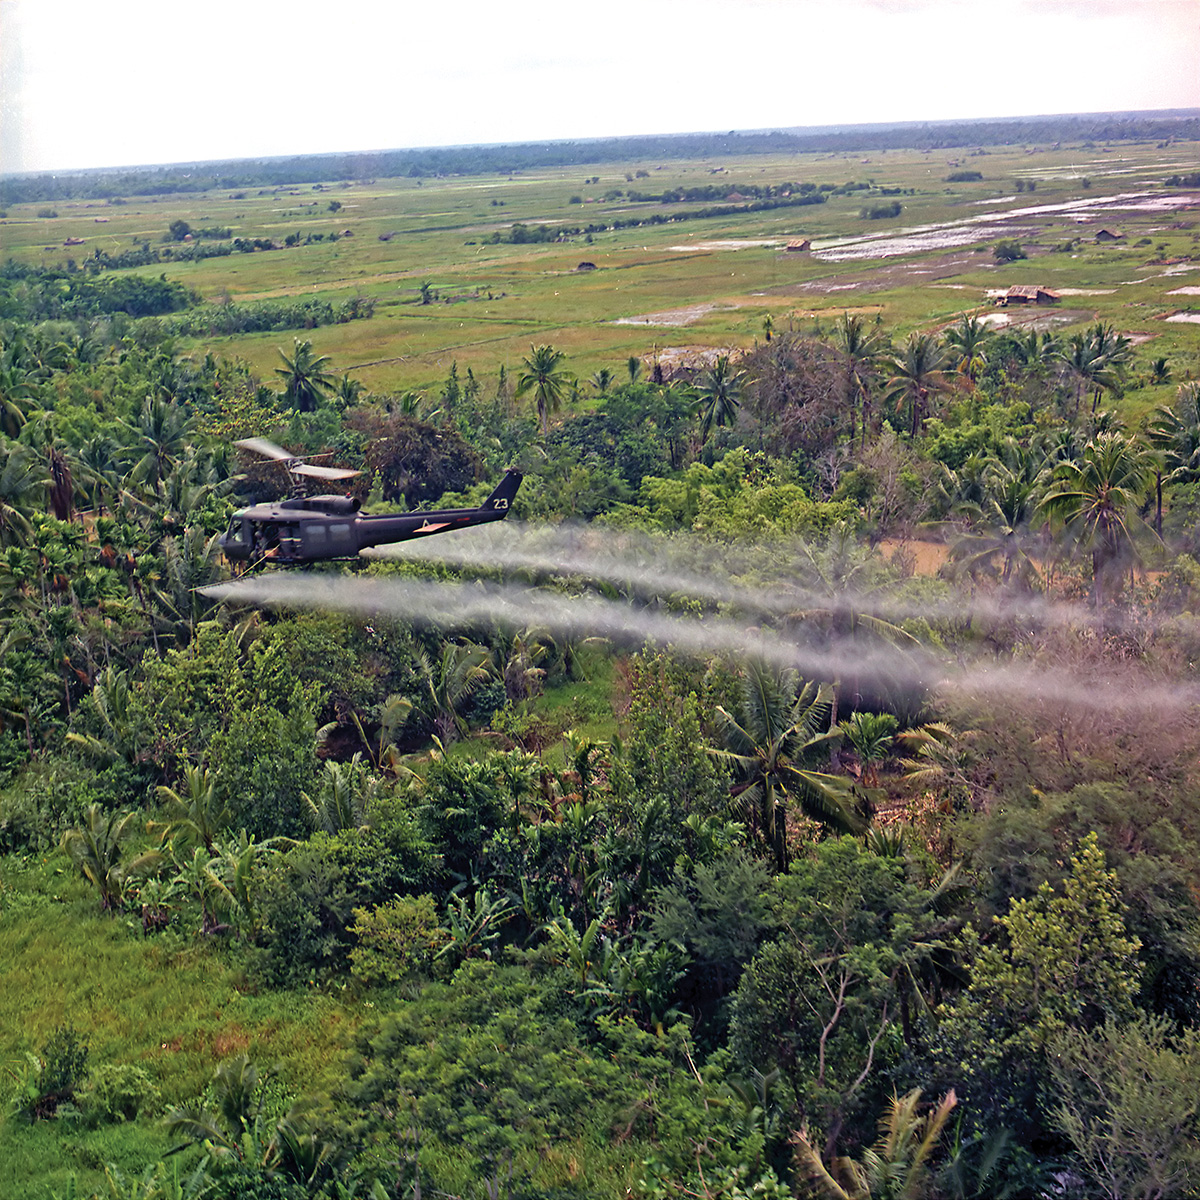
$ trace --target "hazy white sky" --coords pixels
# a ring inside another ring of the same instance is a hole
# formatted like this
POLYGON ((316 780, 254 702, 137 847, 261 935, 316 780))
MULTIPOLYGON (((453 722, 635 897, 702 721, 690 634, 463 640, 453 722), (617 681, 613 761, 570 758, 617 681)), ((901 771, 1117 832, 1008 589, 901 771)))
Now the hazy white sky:
POLYGON ((574 0, 344 0, 340 3, 293 0, 0 0, 0 170, 47 170, 345 150, 666 132, 1200 106, 1200 0, 613 0, 586 5, 574 0))

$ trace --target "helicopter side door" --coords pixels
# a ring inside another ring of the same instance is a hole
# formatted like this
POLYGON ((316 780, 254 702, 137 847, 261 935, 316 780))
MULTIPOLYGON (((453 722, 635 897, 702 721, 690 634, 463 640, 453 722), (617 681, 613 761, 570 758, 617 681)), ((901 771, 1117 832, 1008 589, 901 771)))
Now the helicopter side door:
POLYGON ((305 522, 303 528, 303 557, 308 558, 335 558, 354 557, 358 550, 357 540, 354 535, 352 522, 343 520, 339 521, 311 520, 305 522))

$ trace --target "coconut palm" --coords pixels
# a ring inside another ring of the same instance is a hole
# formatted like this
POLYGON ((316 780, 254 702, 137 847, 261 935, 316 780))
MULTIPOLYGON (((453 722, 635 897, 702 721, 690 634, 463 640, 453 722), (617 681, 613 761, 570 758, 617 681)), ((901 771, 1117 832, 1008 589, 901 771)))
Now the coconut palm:
POLYGON ((1099 322, 1085 333, 1074 333, 1060 352, 1060 358, 1070 378, 1074 379, 1076 388, 1075 411, 1078 413, 1084 391, 1090 391, 1093 395, 1092 412, 1098 409, 1100 398, 1105 391, 1116 392, 1120 389, 1125 369, 1132 356, 1132 345, 1129 339, 1117 334, 1110 325, 1099 322))
POLYGON ((740 395, 746 372, 733 369, 728 355, 720 355, 696 386, 697 404, 697 414, 699 418, 702 444, 706 442, 713 426, 721 427, 735 424, 740 406, 740 395))
POLYGON ((314 828, 331 834, 347 830, 362 829, 366 824, 368 807, 373 793, 375 784, 360 753, 356 753, 348 764, 329 760, 325 762, 320 789, 315 800, 306 792, 301 793, 310 822, 314 828))
POLYGON ((958 360, 955 369, 974 384, 980 371, 987 363, 986 351, 989 343, 994 340, 994 332, 986 322, 973 314, 964 314, 956 325, 946 332, 945 345, 958 360))
POLYGON ((598 395, 606 395, 611 387, 613 380, 613 374, 611 370, 607 368, 601 368, 594 373, 589 381, 592 386, 598 395))
POLYGON ((289 359, 282 350, 278 351, 284 365, 273 372, 285 383, 284 398, 289 405, 300 412, 310 412, 316 409, 320 400, 337 386, 337 380, 328 368, 331 362, 329 356, 318 356, 313 353, 312 343, 308 340, 294 339, 293 356, 289 359))
POLYGON ((0 443, 0 546, 24 546, 31 540, 33 532, 31 521, 47 480, 42 465, 28 447, 15 443, 0 443))
POLYGON ((1045 459, 1034 451, 1025 449, 1010 439, 1002 447, 999 457, 987 461, 980 478, 980 495, 975 503, 959 505, 959 511, 968 514, 969 528, 951 547, 949 560, 960 573, 972 575, 980 571, 993 571, 1000 561, 1000 580, 1004 585, 1012 582, 1030 586, 1038 577, 1039 571, 1029 552, 1031 529, 1038 514, 1039 503, 1048 481, 1049 469, 1045 459))
POLYGON ((1011 356, 1026 370, 1034 370, 1047 367, 1061 359, 1062 347, 1058 340, 1048 331, 1040 333, 1035 329, 1029 329, 1022 333, 1016 333, 1006 336, 1005 343, 1011 356))
POLYGON ((855 792, 847 779, 812 770, 804 764, 812 755, 827 751, 831 742, 842 737, 840 730, 829 730, 833 691, 827 684, 803 683, 793 670, 777 672, 753 660, 743 676, 738 717, 718 706, 715 718, 726 748, 711 752, 731 765, 736 778, 731 793, 774 854, 779 871, 786 870, 788 857, 786 827, 788 801, 795 796, 807 816, 841 832, 861 832, 866 823, 854 812, 855 792))
POLYGON ((1122 576, 1139 561, 1138 539, 1145 526, 1138 513, 1155 467, 1154 455, 1134 441, 1118 433, 1102 433, 1087 443, 1079 459, 1059 464, 1039 509, 1081 550, 1090 552, 1092 561, 1092 593, 1094 605, 1100 610, 1119 593, 1122 576))
POLYGON ((124 423, 133 436, 134 454, 139 455, 129 474, 129 482, 156 489, 165 476, 179 463, 186 451, 193 424, 184 407, 172 399, 158 396, 146 398, 136 423, 124 423))
POLYGON ((922 1092, 917 1089, 901 1097, 894 1094, 879 1122, 880 1137, 873 1147, 866 1148, 858 1161, 841 1155, 832 1164, 832 1173, 825 1166, 818 1148, 809 1139, 807 1129, 803 1128, 795 1136, 797 1166, 808 1179, 813 1193, 827 1200, 921 1200, 930 1194, 928 1188, 929 1164, 957 1100, 954 1090, 949 1091, 936 1106, 924 1115, 919 1115, 922 1092))
POLYGON ((0 432, 10 437, 16 437, 26 422, 30 413, 35 406, 36 391, 28 374, 11 363, 6 353, 0 361, 0 432))
POLYGON ((62 839, 62 848, 84 876, 99 891, 102 910, 108 911, 119 906, 124 898, 127 886, 133 879, 151 869, 162 857, 156 852, 148 852, 126 861, 123 848, 139 819, 139 814, 131 811, 122 815, 105 813, 98 804, 91 804, 85 809, 83 827, 66 830, 62 839))
POLYGON ((878 764, 886 759, 895 744, 898 721, 892 714, 861 711, 852 714, 850 718, 840 723, 839 727, 857 755, 861 766, 863 783, 870 787, 878 787, 878 764))
POLYGON ((1200 477, 1200 383, 1191 382, 1179 386, 1174 406, 1161 406, 1154 411, 1146 426, 1147 441, 1161 456, 1156 468, 1156 531, 1161 537, 1162 519, 1162 482, 1193 482, 1200 477))
POLYGON ((136 762, 142 749, 133 693, 126 672, 109 665, 97 676, 89 699, 91 708, 101 732, 101 736, 71 732, 66 733, 66 741, 76 746, 97 763, 136 762))
POLYGON ((575 380, 569 373, 561 368, 566 356, 549 345, 531 346, 531 354, 522 359, 523 369, 517 380, 515 395, 519 399, 532 391, 543 434, 548 433, 548 417, 551 412, 557 412, 566 397, 570 395, 575 380))
POLYGON ((910 418, 910 436, 916 437, 924 421, 930 414, 930 395, 949 389, 950 383, 944 368, 948 365, 946 352, 931 334, 912 333, 900 353, 892 358, 888 365, 892 373, 888 383, 888 398, 895 403, 897 412, 902 412, 907 407, 910 418))
POLYGON ((166 811, 166 821, 152 822, 148 828, 160 831, 162 841, 173 841, 183 843, 200 842, 209 856, 213 854, 216 840, 233 818, 217 778, 206 769, 190 764, 184 767, 184 791, 180 792, 164 786, 158 787, 157 794, 166 811))
POLYGON ((834 328, 834 343, 843 361, 843 399, 850 417, 850 436, 853 443, 856 407, 860 412, 861 420, 860 446, 864 446, 870 422, 871 387, 878 374, 886 348, 886 336, 878 329, 869 329, 859 314, 844 314, 834 328))
POLYGON ((432 660, 422 652, 416 655, 418 679, 416 688, 410 697, 413 703, 413 711, 431 722, 440 741, 446 746, 459 734, 465 733, 468 728, 460 710, 478 689, 492 678, 489 651, 484 647, 470 643, 447 642, 443 647, 439 658, 432 660))
POLYGON ((176 638, 181 645, 190 642, 197 624, 206 611, 215 603, 203 595, 201 589, 216 582, 221 573, 219 534, 206 538, 204 528, 191 525, 178 537, 167 537, 162 544, 166 572, 157 596, 176 622, 176 638))
POLYGON ((357 403, 365 392, 365 388, 361 381, 352 379, 347 373, 343 373, 337 381, 334 388, 334 394, 341 403, 347 406, 351 406, 357 403))
POLYGON ((254 1145, 245 1135, 254 1135, 258 1130, 266 1095, 265 1080, 245 1053, 217 1067, 210 1089, 216 1107, 199 1104, 178 1107, 168 1112, 165 1122, 168 1132, 189 1142, 204 1143, 211 1153, 218 1158, 243 1158, 248 1143, 254 1145))

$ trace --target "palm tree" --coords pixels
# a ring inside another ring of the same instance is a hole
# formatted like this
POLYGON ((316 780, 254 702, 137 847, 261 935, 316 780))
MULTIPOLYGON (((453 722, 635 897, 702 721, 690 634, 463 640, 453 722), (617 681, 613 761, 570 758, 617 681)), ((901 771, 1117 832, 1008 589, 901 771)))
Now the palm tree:
POLYGON ((893 373, 888 382, 888 398, 894 401, 899 413, 907 405, 910 416, 910 436, 916 437, 929 413, 930 394, 949 389, 950 384, 944 369, 947 361, 945 351, 931 334, 913 333, 909 338, 899 355, 891 359, 889 365, 893 373))
POLYGON ((1156 468, 1156 532, 1161 538, 1162 524, 1162 484, 1165 476, 1166 482, 1193 482, 1200 477, 1200 383, 1190 382, 1179 386, 1174 406, 1161 406, 1155 410, 1147 424, 1146 433, 1148 442, 1162 457, 1156 468))
POLYGON ((0 536, 0 546, 20 546, 28 544, 33 534, 31 519, 35 510, 35 499, 48 482, 39 461, 27 447, 14 443, 0 444, 0 536))
POLYGON ((611 370, 607 368, 601 368, 595 372, 589 381, 598 395, 606 395, 611 387, 613 379, 613 374, 611 370))
POLYGON ((700 420, 702 444, 707 442, 712 427, 732 426, 736 422, 745 372, 732 369, 729 355, 720 355, 696 387, 697 401, 697 415, 700 420))
POLYGON ((465 733, 467 728, 460 711, 473 694, 492 677, 489 652, 486 648, 475 644, 447 642, 443 647, 438 660, 432 661, 423 653, 416 654, 418 685, 412 697, 413 711, 431 721, 442 744, 447 746, 457 734, 465 733))
POLYGON ((331 834, 347 830, 361 829, 366 825, 368 807, 375 787, 360 753, 356 753, 348 764, 330 760, 326 761, 320 789, 315 800, 306 792, 301 793, 309 819, 314 828, 331 834))
POLYGON ((83 827, 66 830, 61 845, 83 875, 99 891, 102 910, 108 911, 120 905, 124 897, 127 884, 135 877, 155 865, 161 857, 157 852, 149 852, 123 862, 123 846, 139 819, 139 813, 130 812, 121 816, 104 813, 99 804, 90 804, 85 811, 83 827))
POLYGON ((797 1167, 807 1176, 813 1192, 826 1200, 921 1200, 930 1194, 927 1185, 930 1161, 957 1101, 954 1090, 949 1091, 935 1107, 923 1116, 918 1115, 922 1094, 919 1088, 901 1097, 894 1094, 883 1117, 879 1121, 880 1136, 875 1145, 864 1150, 859 1161, 841 1155, 832 1162, 832 1172, 826 1168, 818 1149, 809 1139, 807 1128, 802 1128, 795 1137, 797 1167))
POLYGON ((134 453, 141 454, 129 473, 129 481, 138 484, 146 484, 156 489, 162 480, 182 458, 187 448, 193 424, 185 409, 173 400, 160 397, 146 397, 137 423, 125 425, 134 436, 134 453))
POLYGON ((109 665, 97 676, 90 697, 91 707, 103 736, 67 732, 66 741, 77 746, 89 757, 99 763, 109 764, 121 761, 131 764, 136 763, 142 749, 138 722, 135 712, 135 698, 126 672, 109 665))
POLYGON ((1052 363, 1061 360, 1062 348, 1057 339, 1048 331, 1040 333, 1035 329, 1030 329, 1022 334, 1009 335, 1006 339, 1006 344, 1011 354, 1024 369, 1031 370, 1048 367, 1052 363))
POLYGON ((842 736, 840 730, 829 730, 833 693, 828 684, 802 683, 794 671, 775 672, 753 660, 743 675, 739 718, 720 707, 716 708, 717 721, 726 749, 711 752, 732 765, 736 779, 731 791, 774 854, 779 871, 787 868, 786 814, 788 800, 795 795, 807 816, 841 832, 861 832, 866 823, 853 811, 854 789, 847 779, 810 770, 804 760, 842 736))
POLYGON ((1087 443, 1079 460, 1061 463, 1055 470, 1051 486, 1041 502, 1040 510, 1070 537, 1079 548, 1091 552, 1093 602, 1099 610, 1118 594, 1124 572, 1138 562, 1137 539, 1145 523, 1137 516, 1155 467, 1154 455, 1120 433, 1102 433, 1087 443))
POLYGON ((843 399, 850 416, 850 436, 853 443, 856 406, 861 410, 861 431, 860 446, 864 446, 870 422, 870 387, 876 377, 886 346, 886 336, 879 330, 869 330, 859 314, 844 314, 834 329, 834 343, 844 362, 843 399))
POLYGON ((631 385, 636 383, 642 372, 642 361, 637 355, 631 355, 628 359, 626 364, 629 377, 629 382, 631 385))
POLYGON ((190 526, 181 536, 164 538, 162 545, 165 567, 164 585, 159 594, 164 606, 177 619, 176 637, 181 646, 189 643, 202 616, 214 603, 198 590, 216 582, 221 573, 219 534, 206 538, 203 526, 190 526))
POLYGON ((33 401, 36 395, 28 374, 8 361, 9 356, 5 354, 4 361, 0 361, 0 432, 10 437, 17 437, 34 406, 33 401))
POLYGON ((1029 587, 1038 577, 1038 569, 1028 550, 1030 532, 1049 473, 1045 460, 1033 451, 1024 449, 1009 438, 998 457, 987 462, 980 479, 981 493, 976 503, 959 507, 970 514, 970 530, 953 544, 949 558, 959 571, 966 574, 993 569, 996 559, 1001 559, 1000 578, 1002 584, 1017 582, 1029 587))
POLYGON ((275 374, 285 383, 284 398, 295 409, 302 412, 313 412, 322 398, 337 386, 337 380, 328 369, 331 359, 327 356, 314 355, 311 341, 295 339, 293 355, 290 360, 282 350, 278 351, 284 366, 276 369, 275 374))
POLYGON ((986 365, 987 359, 985 351, 989 342, 995 339, 994 332, 984 320, 972 314, 964 314, 956 325, 946 333, 945 343, 959 359, 956 369, 960 374, 964 375, 974 384, 981 369, 986 365))
POLYGON ((893 714, 859 711, 852 714, 849 719, 841 722, 839 726, 846 739, 854 749, 861 766, 863 783, 870 787, 878 787, 878 764, 884 760, 894 745, 898 722, 893 714))
POLYGON ((218 779, 206 769, 188 764, 184 768, 185 790, 183 794, 165 786, 157 788, 158 798, 165 805, 167 820, 161 823, 151 822, 149 828, 161 830, 161 840, 199 841, 209 855, 213 854, 216 839, 232 820, 232 813, 222 792, 218 779))
POLYGON ((357 403, 364 393, 365 389, 361 381, 353 379, 347 373, 343 373, 336 383, 334 393, 337 399, 346 406, 351 406, 357 403))
POLYGON ((1087 332, 1074 334, 1059 354, 1069 376, 1074 378, 1076 385, 1075 412, 1078 413, 1084 391, 1089 389, 1093 394, 1093 413, 1097 408, 1103 391, 1117 392, 1120 388, 1125 369, 1132 355, 1132 346, 1128 338, 1118 335, 1110 325, 1099 322, 1087 332))
POLYGON ((574 381, 572 376, 560 368, 566 356, 549 345, 531 346, 531 354, 522 360, 523 370, 519 376, 515 392, 516 397, 520 398, 532 391, 543 433, 548 433, 548 413, 557 411, 570 392, 574 381))
POLYGON ((195 1104, 172 1109, 164 1120, 169 1133, 196 1143, 203 1142, 215 1157, 242 1159, 248 1146, 254 1146, 254 1137, 258 1132, 266 1095, 266 1083, 246 1053, 220 1065, 215 1071, 210 1091, 216 1106, 211 1108, 203 1104, 195 1104))
MULTIPOLYGON (((787 614, 786 622, 802 636, 811 629, 824 642, 854 642, 879 639, 893 647, 917 647, 917 639, 901 627, 870 610, 882 606, 890 582, 880 571, 880 556, 859 540, 854 529, 843 521, 834 528, 823 546, 800 543, 794 575, 801 591, 799 607, 787 614)), ((849 660, 854 664, 848 690, 853 706, 863 700, 858 654, 852 653, 849 660)), ((836 724, 842 685, 840 678, 833 684, 831 723, 836 724)), ((868 667, 867 678, 880 686, 888 686, 887 675, 874 675, 868 667)))

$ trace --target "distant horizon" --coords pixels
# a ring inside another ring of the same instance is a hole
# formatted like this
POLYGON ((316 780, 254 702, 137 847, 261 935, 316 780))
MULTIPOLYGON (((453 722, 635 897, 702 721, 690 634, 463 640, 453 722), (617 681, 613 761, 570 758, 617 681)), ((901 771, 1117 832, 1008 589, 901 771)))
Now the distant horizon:
POLYGON ((0 0, 0 173, 25 174, 344 153, 346 145, 412 148, 515 145, 649 134, 653 129, 760 130, 872 124, 977 121, 997 108, 1053 113, 1157 112, 1200 107, 1200 19, 1195 0, 1011 0, 1001 9, 968 0, 767 0, 611 0, 602 13, 549 0, 527 0, 502 8, 484 0, 412 8, 378 0, 349 0, 334 11, 318 0, 209 0, 202 10, 141 0, 0 0))
POLYGON ((999 126, 1015 123, 1099 119, 1127 120, 1132 119, 1161 120, 1200 118, 1200 106, 1153 109, 1121 109, 1050 113, 1011 114, 975 117, 922 118, 888 121, 860 121, 787 126, 771 125, 748 128, 664 131, 500 140, 297 151, 275 154, 253 154, 170 160, 101 164, 83 167, 63 167, 0 172, 0 178, 85 175, 100 175, 110 172, 150 171, 259 162, 281 163, 293 160, 384 155, 478 149, 498 149, 664 139, 684 139, 728 136, 745 137, 771 135, 810 137, 860 131, 868 133, 968 125, 999 126))

